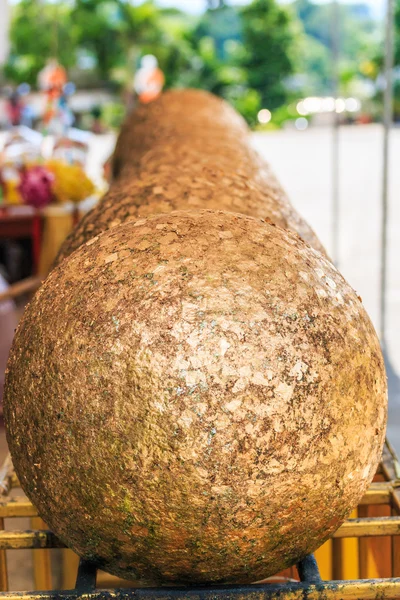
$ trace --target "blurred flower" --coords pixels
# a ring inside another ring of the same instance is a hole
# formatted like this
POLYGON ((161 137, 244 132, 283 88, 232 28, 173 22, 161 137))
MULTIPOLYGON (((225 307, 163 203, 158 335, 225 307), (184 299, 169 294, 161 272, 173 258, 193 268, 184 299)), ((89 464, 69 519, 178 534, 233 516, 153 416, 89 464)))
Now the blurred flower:
POLYGON ((69 202, 78 202, 85 199, 93 193, 95 188, 91 180, 88 178, 80 164, 69 164, 55 159, 51 159, 45 162, 46 169, 52 174, 54 179, 53 190, 56 202, 60 203, 69 202))
POLYGON ((3 187, 4 199, 7 204, 11 204, 18 205, 23 204, 23 199, 20 192, 19 187, 19 181, 15 180, 9 180, 3 183, 3 187))
POLYGON ((37 208, 41 208, 47 206, 53 198, 52 185, 55 176, 42 166, 33 166, 24 170, 21 175, 21 181, 19 186, 19 190, 25 203, 37 208))

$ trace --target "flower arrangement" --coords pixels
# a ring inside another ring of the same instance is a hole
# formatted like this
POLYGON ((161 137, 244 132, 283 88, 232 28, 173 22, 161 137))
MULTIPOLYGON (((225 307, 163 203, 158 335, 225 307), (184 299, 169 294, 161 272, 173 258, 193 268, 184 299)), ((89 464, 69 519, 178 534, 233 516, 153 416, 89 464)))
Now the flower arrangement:
POLYGON ((88 144, 81 140, 85 133, 77 130, 71 137, 56 138, 50 157, 43 154, 43 136, 37 132, 21 127, 13 129, 0 155, 0 204, 27 205, 40 209, 52 204, 78 203, 93 195, 96 191, 95 186, 84 170, 84 165, 88 151, 88 144))
POLYGON ((0 185, 2 189, 3 203, 8 204, 26 204, 38 208, 42 208, 52 203, 62 204, 68 202, 78 203, 94 193, 96 188, 80 164, 69 164, 61 160, 51 159, 39 163, 23 164, 18 167, 14 165, 4 165, 0 169, 0 185))
POLYGON ((54 181, 54 175, 42 166, 35 165, 23 170, 21 174, 21 178, 19 186, 19 191, 25 203, 37 208, 42 208, 48 205, 52 200, 53 196, 52 185, 54 181))
POLYGON ((51 159, 45 162, 45 168, 52 174, 54 179, 53 186, 53 190, 55 201, 59 203, 71 201, 75 203, 80 202, 95 192, 95 187, 92 181, 88 177, 80 164, 69 164, 60 160, 51 159))

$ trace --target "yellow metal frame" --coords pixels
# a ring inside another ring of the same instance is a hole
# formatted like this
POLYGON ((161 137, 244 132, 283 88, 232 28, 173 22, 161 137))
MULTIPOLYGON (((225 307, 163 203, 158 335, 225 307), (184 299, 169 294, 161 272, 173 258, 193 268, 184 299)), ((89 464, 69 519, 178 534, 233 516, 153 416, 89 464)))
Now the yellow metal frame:
MULTIPOLYGON (((333 580, 321 584, 291 583, 296 576, 293 570, 284 572, 289 583, 259 587, 254 585, 254 599, 306 600, 379 600, 400 599, 400 465, 389 443, 387 441, 376 477, 361 502, 356 512, 337 531, 329 542, 315 553, 323 579, 333 580)), ((64 544, 48 529, 40 518, 34 506, 23 496, 10 496, 11 489, 20 487, 9 456, 0 470, 0 600, 14 600, 18 598, 50 600, 61 597, 71 600, 84 596, 85 600, 118 599, 126 598, 129 590, 110 590, 104 592, 95 588, 83 594, 78 591, 60 592, 50 591, 52 587, 51 568, 51 548, 65 548, 64 544), (6 550, 33 549, 35 589, 43 591, 25 593, 9 592, 6 550), (31 521, 31 530, 4 530, 5 520, 27 516, 31 521)), ((64 586, 72 590, 77 573, 78 558, 66 549, 64 561, 64 586)), ((133 598, 152 598, 150 590, 130 590, 133 598)), ((114 587, 122 587, 123 581, 107 577, 102 583, 114 587)), ((182 593, 183 598, 192 598, 192 592, 182 593)), ((229 595, 236 595, 231 588, 229 595)), ((163 598, 170 597, 167 592, 163 598)), ((201 596, 208 597, 206 592, 201 596)))

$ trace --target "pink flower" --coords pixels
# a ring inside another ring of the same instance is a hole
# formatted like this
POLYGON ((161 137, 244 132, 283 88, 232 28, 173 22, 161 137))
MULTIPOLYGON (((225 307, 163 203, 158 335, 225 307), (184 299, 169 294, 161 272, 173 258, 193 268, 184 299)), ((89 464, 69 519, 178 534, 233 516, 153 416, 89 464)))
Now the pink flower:
POLYGON ((42 166, 33 166, 22 172, 19 189, 25 203, 37 208, 41 208, 48 205, 53 200, 52 184, 54 180, 54 175, 42 166))

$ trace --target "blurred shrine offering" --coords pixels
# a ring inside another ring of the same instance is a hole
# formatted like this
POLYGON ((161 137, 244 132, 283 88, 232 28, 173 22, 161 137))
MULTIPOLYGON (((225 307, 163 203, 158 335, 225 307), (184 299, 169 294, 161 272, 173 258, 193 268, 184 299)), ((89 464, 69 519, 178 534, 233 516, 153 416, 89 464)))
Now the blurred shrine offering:
POLYGON ((37 209, 43 208, 52 202, 53 196, 52 186, 55 179, 54 175, 41 165, 34 165, 30 167, 21 169, 19 191, 25 204, 32 206, 37 209))
POLYGON ((42 148, 43 138, 42 134, 28 127, 22 125, 18 127, 14 127, 8 134, 5 141, 3 149, 0 155, 0 164, 13 163, 21 164, 25 162, 33 162, 39 159, 42 153, 42 148))
POLYGON ((78 164, 85 167, 89 150, 90 133, 74 128, 70 128, 67 134, 56 139, 53 149, 52 156, 55 159, 63 161, 69 164, 78 164))
POLYGON ((45 94, 45 108, 43 118, 46 131, 60 135, 66 132, 72 126, 74 119, 72 112, 69 108, 68 103, 68 97, 75 89, 74 84, 68 84, 67 75, 66 71, 62 65, 60 65, 56 59, 50 59, 47 64, 38 75, 38 80, 39 86, 45 94))
POLYGON ((15 89, 9 89, 5 109, 8 126, 13 127, 24 125, 31 128, 34 117, 34 111, 26 97, 30 91, 30 85, 26 83, 22 83, 15 89))
POLYGON ((43 136, 39 133, 25 126, 14 127, 8 134, 3 149, 0 153, 0 183, 2 194, 2 203, 11 204, 23 204, 23 199, 20 190, 21 172, 25 165, 37 163, 41 160, 42 150, 43 136))
POLYGON ((28 204, 36 208, 42 208, 48 204, 79 203, 95 192, 95 186, 85 172, 91 134, 77 129, 71 128, 66 135, 56 138, 44 138, 41 134, 26 127, 13 128, 8 134, 3 150, 0 154, 0 183, 2 191, 2 205, 21 204, 28 204))
POLYGON ((56 59, 49 59, 46 65, 39 73, 38 77, 38 81, 39 85, 42 90, 47 91, 52 90, 60 95, 64 86, 67 82, 67 75, 65 69, 60 65, 56 59))
MULTIPOLYGON (((71 128, 61 137, 45 136, 27 127, 19 126, 7 132, 3 148, 0 152, 0 244, 5 247, 13 244, 23 249, 24 254, 14 270, 20 274, 22 265, 26 265, 29 257, 28 269, 24 276, 37 275, 46 276, 64 239, 70 232, 83 210, 81 206, 95 203, 99 197, 96 186, 85 171, 90 141, 91 133, 71 128)), ((17 276, 13 281, 18 281, 21 277, 17 276)), ((9 263, 6 270, 10 274, 9 263)))
POLYGON ((137 93, 140 103, 145 104, 152 102, 161 94, 165 83, 165 78, 163 72, 158 66, 158 61, 156 57, 152 55, 144 55, 141 61, 141 65, 134 78, 134 91, 137 93))

